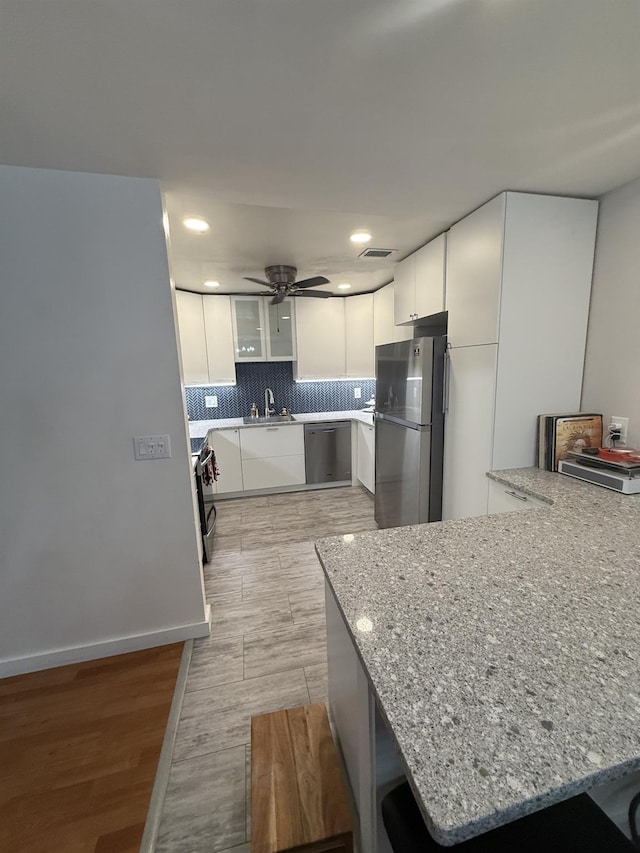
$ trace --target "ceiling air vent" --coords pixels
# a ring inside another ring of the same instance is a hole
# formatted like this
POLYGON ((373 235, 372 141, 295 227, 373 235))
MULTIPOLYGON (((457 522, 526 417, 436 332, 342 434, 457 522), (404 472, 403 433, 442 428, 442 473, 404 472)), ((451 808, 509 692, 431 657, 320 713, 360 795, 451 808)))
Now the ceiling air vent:
POLYGON ((372 258, 381 259, 386 258, 393 254, 397 252, 397 250, 384 249, 378 248, 367 248, 359 254, 358 258, 372 258))

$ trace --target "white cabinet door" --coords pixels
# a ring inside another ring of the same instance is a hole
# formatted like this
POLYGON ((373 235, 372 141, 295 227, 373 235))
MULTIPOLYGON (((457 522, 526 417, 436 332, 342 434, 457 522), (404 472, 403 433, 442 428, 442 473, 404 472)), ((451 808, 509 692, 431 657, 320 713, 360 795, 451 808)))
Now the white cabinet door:
POLYGON ((416 319, 415 312, 415 255, 411 255, 396 264, 394 272, 394 324, 398 324, 411 322, 416 319))
POLYGON ((234 296, 231 301, 232 307, 235 359, 239 362, 248 362, 267 361, 264 304, 261 296, 234 296))
POLYGON ((303 454, 296 456, 283 456, 258 459, 243 459, 243 478, 245 490, 268 489, 305 484, 305 459, 303 454))
POLYGON ((243 460, 270 457, 304 455, 304 428, 302 424, 287 424, 278 426, 263 426, 249 427, 242 430, 240 441, 243 460))
POLYGON ((202 295, 183 291, 176 291, 176 301, 178 329, 182 361, 183 381, 185 385, 209 383, 209 376, 202 295))
POLYGON ((446 284, 446 308, 448 312, 448 339, 453 347, 461 347, 497 343, 498 331, 504 223, 505 215, 505 194, 503 193, 462 220, 451 228, 447 237, 446 284))
POLYGON ((414 310, 418 318, 421 318, 444 311, 445 285, 446 235, 441 234, 414 253, 415 261, 415 306, 414 310))
POLYGON ((359 481, 373 494, 375 490, 375 438, 374 427, 358 421, 357 456, 357 476, 359 481))
POLYGON ((489 479, 488 504, 488 514, 492 514, 541 508, 549 508, 550 505, 531 496, 521 492, 494 480, 489 479))
POLYGON ((453 349, 449 350, 448 378, 448 406, 445 419, 444 477, 443 486, 443 519, 447 520, 487 514, 488 486, 487 472, 491 469, 497 360, 497 344, 453 349))
POLYGON ((235 384, 236 379, 233 332, 230 296, 202 296, 203 305, 209 380, 211 385, 224 384, 235 384))
POLYGON ((374 347, 385 344, 403 340, 411 339, 413 335, 413 326, 396 326, 394 322, 394 294, 395 286, 393 282, 376 291, 373 295, 374 303, 374 347))
POLYGON ((345 298, 332 297, 325 300, 297 298, 296 309, 297 359, 296 378, 300 380, 311 379, 331 379, 344 377, 346 368, 345 353, 345 298))
POLYGON ((373 378, 375 374, 373 330, 373 294, 364 294, 345 298, 345 314, 346 336, 345 348, 346 356, 346 376, 356 378, 373 378))
POLYGON ((240 429, 224 429, 222 430, 210 430, 208 439, 215 452, 217 464, 220 472, 216 486, 217 493, 238 492, 244 490, 240 449, 240 429))

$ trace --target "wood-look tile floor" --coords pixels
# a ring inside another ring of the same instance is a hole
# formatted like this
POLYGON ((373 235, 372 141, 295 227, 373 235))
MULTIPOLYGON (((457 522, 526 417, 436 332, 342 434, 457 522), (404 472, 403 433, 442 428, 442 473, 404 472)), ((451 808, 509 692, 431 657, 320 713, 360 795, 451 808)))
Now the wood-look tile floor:
POLYGON ((159 833, 156 853, 214 853, 231 850, 235 853, 248 853, 250 846, 250 716, 327 699, 326 636, 323 575, 312 543, 320 537, 375 530, 373 498, 361 487, 347 487, 217 502, 217 529, 213 562, 205 568, 205 587, 212 610, 212 637, 195 642, 159 833))
POLYGON ((0 680, 0 850, 4 853, 138 853, 183 648, 181 643, 0 680))

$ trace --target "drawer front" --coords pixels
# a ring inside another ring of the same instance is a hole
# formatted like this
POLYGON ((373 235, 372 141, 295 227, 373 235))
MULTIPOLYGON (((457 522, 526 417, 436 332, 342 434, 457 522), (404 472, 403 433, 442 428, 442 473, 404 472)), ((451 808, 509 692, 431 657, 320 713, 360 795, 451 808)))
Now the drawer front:
POLYGON ((493 480, 489 480, 488 514, 517 511, 541 508, 549 508, 550 505, 531 496, 518 491, 509 486, 497 482, 493 480))
POLYGON ((249 459, 243 460, 243 481, 245 490, 262 489, 267 489, 288 486, 300 485, 305 483, 305 465, 304 454, 299 455, 274 457, 259 459, 249 459))
POLYGON ((241 430, 240 437, 241 452, 243 460, 257 459, 273 457, 304 455, 304 431, 302 424, 285 424, 281 425, 253 427, 241 430))

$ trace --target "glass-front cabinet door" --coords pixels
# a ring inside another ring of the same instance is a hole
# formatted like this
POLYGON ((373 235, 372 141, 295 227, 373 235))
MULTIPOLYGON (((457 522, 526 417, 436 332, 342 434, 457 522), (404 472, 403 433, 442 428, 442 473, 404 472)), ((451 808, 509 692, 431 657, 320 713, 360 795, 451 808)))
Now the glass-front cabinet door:
POLYGON ((287 298, 277 305, 271 305, 271 296, 263 297, 257 296, 232 296, 233 325, 235 362, 293 361, 296 357, 294 299, 287 298))
POLYGON ((235 360, 238 362, 267 361, 264 305, 261 296, 234 296, 232 300, 234 341, 235 360))
POLYGON ((272 361, 291 361, 296 359, 295 332, 295 299, 287 298, 277 305, 270 304, 271 300, 268 296, 265 300, 265 312, 267 316, 266 338, 267 350, 267 360, 272 361))

